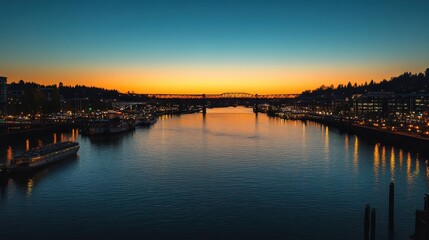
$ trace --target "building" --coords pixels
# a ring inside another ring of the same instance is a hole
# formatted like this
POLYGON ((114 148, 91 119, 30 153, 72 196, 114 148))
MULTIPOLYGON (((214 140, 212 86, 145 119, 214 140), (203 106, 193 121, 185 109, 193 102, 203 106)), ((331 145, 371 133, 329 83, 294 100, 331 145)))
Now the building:
POLYGON ((356 116, 387 117, 390 115, 400 115, 404 114, 421 115, 428 115, 429 98, 429 94, 414 93, 408 94, 397 94, 390 92, 368 92, 368 93, 354 97, 354 101, 353 103, 356 116))
POLYGON ((429 111, 429 93, 427 94, 412 94, 411 97, 410 102, 411 100, 411 111, 417 114, 428 115, 429 111))
POLYGON ((354 97, 354 111, 357 116, 370 116, 387 117, 388 113, 391 112, 392 102, 395 98, 395 94, 391 92, 369 92, 359 96, 354 97))
POLYGON ((39 90, 47 101, 49 102, 53 100, 53 92, 56 91, 52 88, 40 88, 39 90))
POLYGON ((0 75, 0 115, 5 115, 7 112, 7 77, 1 77, 0 75))

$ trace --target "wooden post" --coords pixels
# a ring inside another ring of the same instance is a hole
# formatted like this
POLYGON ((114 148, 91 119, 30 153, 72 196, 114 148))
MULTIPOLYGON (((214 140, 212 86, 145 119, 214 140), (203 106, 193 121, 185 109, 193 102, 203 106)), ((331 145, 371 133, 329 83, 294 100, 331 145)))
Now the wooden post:
POLYGON ((371 231, 370 229, 371 233, 371 240, 375 240, 376 226, 376 212, 375 208, 372 208, 371 211, 371 231))
POLYGON ((429 240, 429 225, 428 227, 429 221, 429 193, 425 193, 425 204, 424 208, 425 214, 425 234, 426 240, 429 240))
POLYGON ((389 193, 389 231, 392 232, 394 231, 394 182, 392 181, 390 182, 389 193))
POLYGON ((365 207, 364 225, 364 240, 369 240, 370 228, 370 206, 368 203, 365 207))

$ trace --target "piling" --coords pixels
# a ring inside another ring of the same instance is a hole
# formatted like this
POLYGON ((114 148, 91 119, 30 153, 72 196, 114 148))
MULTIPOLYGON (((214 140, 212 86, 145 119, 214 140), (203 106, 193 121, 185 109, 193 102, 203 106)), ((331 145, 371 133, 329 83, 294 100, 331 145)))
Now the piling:
POLYGON ((365 207, 364 225, 364 240, 369 240, 370 234, 370 206, 368 203, 365 207))
POLYGON ((426 220, 425 223, 425 229, 426 240, 429 240, 429 193, 425 193, 425 210, 424 210, 426 214, 425 219, 426 220))
POLYGON ((375 240, 376 226, 376 210, 377 209, 373 208, 371 210, 371 228, 370 230, 371 234, 371 238, 369 239, 374 240, 375 240))
POLYGON ((390 182, 389 193, 389 231, 392 232, 394 231, 394 182, 392 181, 390 182))
POLYGON ((429 238, 427 223, 428 223, 429 213, 428 207, 429 203, 429 198, 428 193, 425 194, 424 205, 424 209, 422 210, 416 210, 415 215, 415 231, 411 238, 417 240, 424 240, 424 239, 428 240, 429 238))

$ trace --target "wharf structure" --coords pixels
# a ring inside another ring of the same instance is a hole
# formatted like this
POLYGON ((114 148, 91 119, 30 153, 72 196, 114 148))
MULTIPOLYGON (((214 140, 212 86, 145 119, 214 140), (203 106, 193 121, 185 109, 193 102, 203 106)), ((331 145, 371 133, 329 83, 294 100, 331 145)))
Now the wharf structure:
POLYGON ((346 119, 339 119, 338 117, 328 116, 315 115, 307 114, 306 116, 301 118, 301 120, 307 120, 320 123, 325 125, 334 127, 342 131, 360 136, 372 141, 383 142, 400 148, 404 147, 411 150, 417 151, 429 156, 429 150, 427 147, 429 143, 429 139, 428 135, 422 134, 416 134, 415 132, 391 130, 391 128, 385 127, 375 126, 371 124, 363 125, 358 123, 352 122, 346 119))
POLYGON ((406 146, 407 148, 412 149, 429 154, 427 147, 429 143, 429 92, 420 91, 422 92, 405 93, 383 92, 367 92, 363 94, 357 94, 343 98, 332 96, 322 99, 316 99, 312 101, 305 99, 297 102, 296 106, 289 106, 289 109, 295 109, 295 112, 304 113, 297 117, 291 118, 284 110, 288 107, 272 105, 270 107, 275 113, 271 115, 289 119, 294 119, 309 120, 336 127, 341 130, 377 141, 382 141, 400 147, 406 146))

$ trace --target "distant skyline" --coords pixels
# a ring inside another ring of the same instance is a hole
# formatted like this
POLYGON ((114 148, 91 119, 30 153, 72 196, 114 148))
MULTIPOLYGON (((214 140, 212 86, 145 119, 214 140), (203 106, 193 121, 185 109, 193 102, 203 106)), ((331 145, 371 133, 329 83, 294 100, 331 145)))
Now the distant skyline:
POLYGON ((44 84, 87 85, 140 93, 203 93, 244 92, 264 94, 273 93, 297 93, 324 85, 352 82, 363 83, 372 79, 377 82, 405 72, 423 72, 429 65, 429 1, 299 1, 295 2, 279 1, 133 1, 66 1, 0 0, 0 76, 7 76, 9 82, 23 80, 44 84))

